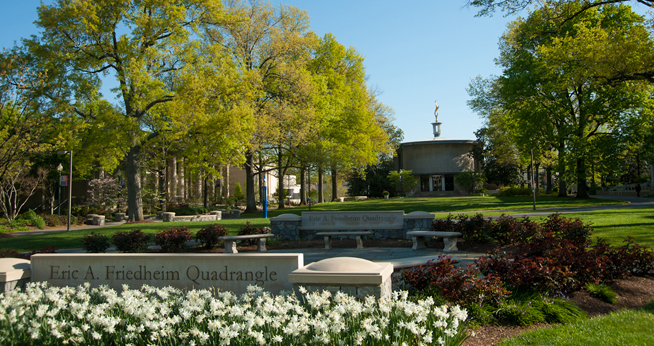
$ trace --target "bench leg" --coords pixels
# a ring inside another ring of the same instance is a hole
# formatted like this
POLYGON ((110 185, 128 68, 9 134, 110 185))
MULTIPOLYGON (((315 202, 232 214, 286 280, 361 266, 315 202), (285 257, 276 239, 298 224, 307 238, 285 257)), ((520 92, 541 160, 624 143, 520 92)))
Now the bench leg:
POLYGON ((412 250, 416 251, 421 249, 425 249, 426 248, 425 241, 425 237, 423 236, 412 236, 412 241, 413 243, 412 250))
POLYGON ((325 248, 326 249, 331 249, 331 236, 324 236, 325 248))
POLYGON ((266 245, 266 239, 268 238, 260 238, 258 239, 257 250, 259 252, 267 252, 266 245))
POLYGON ((451 252, 458 251, 457 242, 457 237, 443 237, 444 247, 443 252, 451 252))
POLYGON ((238 253, 236 246, 236 241, 232 240, 225 240, 224 243, 225 250, 224 253, 238 253))
POLYGON ((356 249, 363 249, 362 236, 358 235, 356 237, 356 242, 357 246, 356 249))

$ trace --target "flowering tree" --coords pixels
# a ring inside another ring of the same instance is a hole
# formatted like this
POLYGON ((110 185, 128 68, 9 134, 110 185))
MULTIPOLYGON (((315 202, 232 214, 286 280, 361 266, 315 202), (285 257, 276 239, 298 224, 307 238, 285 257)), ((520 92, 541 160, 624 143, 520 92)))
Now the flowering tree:
POLYGON ((127 197, 125 189, 121 186, 115 178, 101 178, 91 180, 88 184, 90 188, 88 192, 90 195, 89 200, 89 204, 105 207, 120 205, 127 205, 127 197))

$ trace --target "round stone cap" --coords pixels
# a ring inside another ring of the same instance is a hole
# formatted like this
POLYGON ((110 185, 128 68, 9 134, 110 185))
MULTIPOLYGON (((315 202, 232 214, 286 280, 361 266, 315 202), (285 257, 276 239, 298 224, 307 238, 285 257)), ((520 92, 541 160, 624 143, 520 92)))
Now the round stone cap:
POLYGON ((308 271, 337 272, 343 273, 348 272, 363 272, 375 270, 379 270, 381 266, 374 262, 359 258, 351 257, 337 257, 326 259, 312 263, 305 267, 308 271))
POLYGON ((25 259, 11 258, 0 258, 0 272, 7 272, 15 270, 19 270, 30 269, 30 261, 25 259))

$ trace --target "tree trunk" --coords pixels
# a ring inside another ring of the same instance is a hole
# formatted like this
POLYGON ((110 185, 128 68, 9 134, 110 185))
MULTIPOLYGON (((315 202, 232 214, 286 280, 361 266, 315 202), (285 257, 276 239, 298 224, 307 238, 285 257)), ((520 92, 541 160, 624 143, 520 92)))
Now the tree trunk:
POLYGON ((245 170, 246 172, 246 208, 245 212, 257 212, 258 210, 256 204, 255 194, 254 173, 254 160, 253 153, 249 150, 246 154, 245 170))
POLYGON ((182 156, 178 162, 177 166, 178 172, 177 174, 178 178, 177 186, 178 190, 177 193, 177 197, 182 200, 177 201, 183 203, 186 196, 185 191, 185 174, 184 163, 184 159, 182 156))
POLYGON ((141 160, 140 153, 141 148, 140 145, 133 142, 131 147, 127 155, 126 164, 126 175, 128 195, 128 217, 129 221, 143 221, 143 214, 141 190, 140 167, 141 160))
POLYGON ((162 196, 161 203, 161 207, 162 211, 166 212, 166 206, 167 190, 166 185, 167 187, 167 173, 168 169, 166 164, 161 170, 159 173, 159 177, 158 189, 156 190, 158 195, 162 196))
POLYGON ((320 163, 318 166, 318 199, 317 203, 323 203, 324 199, 324 193, 323 189, 324 181, 322 166, 320 163))
POLYGON ((586 168, 585 161, 580 158, 576 160, 577 180, 577 193, 576 198, 584 199, 589 197, 588 190, 586 184, 586 168))
POLYGON ((306 170, 304 166, 303 165, 300 169, 300 205, 307 205, 306 199, 307 195, 305 176, 306 170))
POLYGON ((170 177, 169 186, 168 201, 172 202, 176 202, 177 190, 177 162, 176 157, 174 157, 170 159, 170 163, 169 168, 170 172, 169 177, 170 177))
POLYGON ((539 172, 540 163, 535 163, 534 166, 534 172, 531 173, 534 174, 534 178, 536 190, 538 192, 540 188, 539 181, 539 176, 538 172, 539 172))
POLYGON ((559 142, 558 154, 559 176, 559 188, 558 197, 567 197, 567 188, 566 183, 564 179, 565 169, 565 161, 564 156, 565 146, 564 142, 559 142))
POLYGON ((334 165, 331 170, 332 172, 332 178, 331 176, 332 184, 332 201, 336 201, 338 196, 337 197, 338 191, 338 184, 337 173, 337 169, 334 165))
POLYGON ((208 194, 209 190, 208 185, 208 176, 204 178, 203 183, 204 181, 203 188, 203 200, 204 198, 203 204, 204 208, 208 208, 208 194))
POLYGON ((551 165, 548 165, 546 168, 546 194, 551 194, 552 192, 552 169, 551 165))

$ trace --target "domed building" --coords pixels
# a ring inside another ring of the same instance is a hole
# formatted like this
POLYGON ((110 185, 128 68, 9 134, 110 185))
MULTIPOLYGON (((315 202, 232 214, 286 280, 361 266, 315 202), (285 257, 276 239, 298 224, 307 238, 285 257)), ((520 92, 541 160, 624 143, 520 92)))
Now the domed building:
POLYGON ((463 172, 475 171, 479 166, 469 154, 472 148, 478 143, 474 140, 441 138, 441 127, 442 123, 438 121, 438 104, 434 112, 436 121, 432 123, 433 129, 433 138, 423 140, 401 143, 398 153, 398 170, 411 170, 418 181, 417 185, 410 191, 403 191, 408 197, 429 197, 463 195, 467 196, 468 192, 456 185, 455 177, 463 172))

